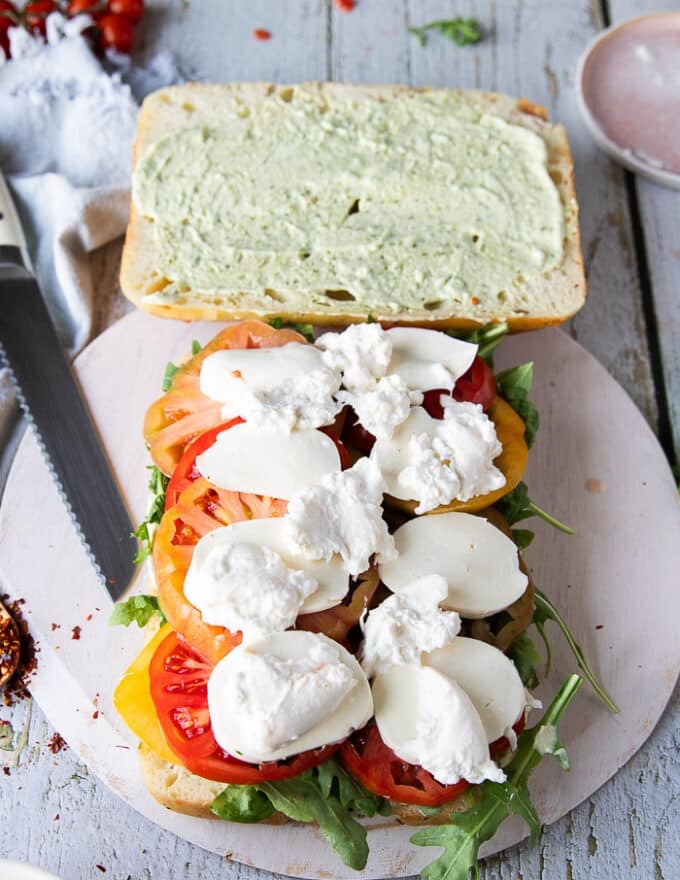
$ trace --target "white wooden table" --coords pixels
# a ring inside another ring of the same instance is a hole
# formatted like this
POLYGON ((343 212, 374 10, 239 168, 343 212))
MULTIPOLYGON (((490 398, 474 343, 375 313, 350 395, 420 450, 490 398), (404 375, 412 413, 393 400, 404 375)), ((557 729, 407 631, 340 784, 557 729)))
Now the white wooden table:
MULTIPOLYGON (((152 0, 140 34, 142 47, 172 49, 186 74, 211 81, 254 80, 297 82, 309 79, 485 88, 525 96, 548 107, 552 119, 566 124, 574 156, 584 255, 590 290, 588 304, 569 326, 570 333, 595 355, 631 395, 654 428, 672 461, 680 448, 680 214, 680 195, 626 174, 595 149, 578 115, 573 85, 576 62, 585 45, 604 26, 649 9, 673 8, 673 3, 583 0, 560 4, 525 0, 462 3, 444 0, 361 0, 350 15, 333 10, 330 0, 152 0), (481 45, 461 49, 434 34, 423 49, 408 33, 407 26, 459 14, 476 16, 488 31, 481 45), (256 27, 270 30, 272 40, 258 43, 251 34, 256 27)), ((15 731, 13 751, 0 752, 8 776, 0 775, 0 857, 31 861, 72 880, 103 876, 120 880, 223 877, 265 880, 262 873, 203 852, 148 823, 102 786, 66 749, 54 757, 46 747, 53 733, 38 707, 27 701, 0 711, 0 719, 10 721, 15 731)), ((501 880, 670 880, 680 876, 680 770, 677 723, 679 691, 646 745, 612 781, 561 821, 547 829, 535 850, 524 844, 487 862, 481 876, 501 880)), ((117 244, 93 255, 103 290, 97 322, 101 330, 127 309, 114 284, 121 247, 117 244)))

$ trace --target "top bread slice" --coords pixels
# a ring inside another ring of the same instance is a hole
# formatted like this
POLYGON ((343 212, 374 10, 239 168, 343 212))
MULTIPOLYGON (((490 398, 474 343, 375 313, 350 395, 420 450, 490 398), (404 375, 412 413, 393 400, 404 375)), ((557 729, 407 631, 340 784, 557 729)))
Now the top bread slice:
MULTIPOLYGON (((493 296, 427 297, 399 311, 381 309, 379 304, 357 301, 350 291, 327 291, 326 301, 304 289, 267 288, 264 293, 238 290, 194 290, 180 279, 172 279, 157 268, 153 219, 142 214, 133 200, 121 267, 121 286, 126 296, 139 307, 159 316, 184 320, 229 320, 255 317, 336 325, 373 319, 397 324, 466 329, 492 322, 506 321, 512 330, 533 329, 562 322, 576 312, 585 302, 586 290, 580 244, 571 155, 563 126, 548 124, 544 108, 500 94, 475 91, 455 91, 457 101, 474 108, 487 117, 496 117, 534 132, 546 145, 547 169, 557 191, 562 211, 563 255, 560 265, 519 275, 512 285, 493 296), (179 282, 180 293, 164 296, 174 282, 179 282)), ((247 116, 248 108, 271 100, 285 108, 301 92, 323 106, 361 107, 365 102, 395 102, 419 93, 404 86, 356 86, 332 83, 295 86, 276 86, 266 83, 215 85, 191 84, 164 89, 149 96, 141 108, 134 150, 135 168, 153 145, 184 128, 230 131, 237 112, 247 116)))

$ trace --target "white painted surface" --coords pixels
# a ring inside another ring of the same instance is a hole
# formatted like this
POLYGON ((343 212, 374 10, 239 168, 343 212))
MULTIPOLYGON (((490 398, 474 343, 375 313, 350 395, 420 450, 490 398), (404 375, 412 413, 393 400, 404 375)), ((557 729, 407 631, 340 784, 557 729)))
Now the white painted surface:
MULTIPOLYGON (((536 362, 535 398, 543 424, 527 476, 536 498, 560 518, 578 525, 578 534, 571 538, 542 528, 528 557, 536 578, 565 614, 602 680, 621 705, 621 714, 614 718, 590 695, 581 696, 562 727, 574 769, 566 777, 547 762, 536 775, 535 800, 542 819, 549 824, 590 795, 639 748, 663 710, 677 677, 676 621, 680 615, 680 597, 675 588, 680 562, 680 506, 666 461, 649 427, 623 391, 586 351, 557 329, 508 339, 499 354, 499 367, 527 358, 536 362), (587 480, 600 480, 603 491, 595 494, 586 489, 587 480), (632 497, 637 497, 635 510, 622 515, 632 497), (645 594, 649 581, 655 584, 654 594, 645 594)), ((306 826, 243 826, 190 818, 161 809, 145 792, 136 766, 135 741, 114 712, 110 699, 117 680, 139 649, 140 633, 107 627, 110 602, 92 572, 34 440, 29 433, 17 453, 0 510, 0 575, 12 594, 24 597, 41 649, 39 668, 31 689, 38 702, 81 759, 118 794, 148 818, 200 846, 256 866, 304 877, 344 877, 345 870, 314 829, 306 826), (41 529, 35 532, 33 507, 25 504, 26 492, 41 499, 41 529), (83 627, 78 641, 69 637, 75 624, 83 627), (52 600, 56 592, 62 599, 56 608, 52 600)), ((218 329, 215 325, 163 322, 138 312, 127 316, 95 341, 77 360, 78 375, 133 516, 141 517, 146 501, 144 470, 147 458, 138 430, 144 405, 155 396, 167 357, 176 360, 189 349, 193 338, 205 343, 218 329), (115 367, 118 382, 109 381, 115 367)), ((419 869, 431 859, 433 852, 409 846, 410 829, 383 823, 371 830, 371 855, 365 877, 403 876, 419 869)), ((560 639, 556 639, 554 670, 541 694, 546 701, 574 666, 560 639)), ((494 845, 496 849, 516 842, 525 834, 519 822, 508 822, 494 845)))

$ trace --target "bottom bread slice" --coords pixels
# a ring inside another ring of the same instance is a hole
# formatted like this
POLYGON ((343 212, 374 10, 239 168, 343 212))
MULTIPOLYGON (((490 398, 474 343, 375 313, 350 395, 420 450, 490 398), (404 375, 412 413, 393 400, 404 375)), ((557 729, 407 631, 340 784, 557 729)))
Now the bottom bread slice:
MULTIPOLYGON (((144 744, 140 744, 139 753, 143 780, 151 795, 163 806, 173 811, 196 817, 216 818, 210 809, 210 804, 225 788, 227 784, 202 778, 180 766, 169 763, 157 755, 144 744)), ((441 813, 425 816, 418 806, 406 804, 392 803, 392 815, 380 821, 382 828, 387 823, 414 825, 432 825, 445 824, 452 813, 465 811, 471 805, 468 794, 463 795, 443 805, 441 813)), ((265 820, 264 824, 277 825, 290 821, 282 814, 277 812, 265 820)))

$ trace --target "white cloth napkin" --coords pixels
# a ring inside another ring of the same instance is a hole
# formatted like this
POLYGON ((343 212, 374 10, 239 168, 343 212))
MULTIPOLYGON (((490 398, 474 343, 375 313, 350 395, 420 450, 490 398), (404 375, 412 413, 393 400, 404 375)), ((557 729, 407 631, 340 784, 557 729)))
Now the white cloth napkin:
MULTIPOLYGON (((35 54, 0 65, 0 169, 8 178, 23 224, 34 269, 63 344, 70 355, 74 355, 90 340, 96 284, 90 273, 87 253, 123 235, 128 218, 131 153, 139 101, 151 90, 182 79, 170 55, 166 51, 135 65, 126 58, 110 56, 103 64, 93 55, 85 39, 75 35, 50 46, 35 45, 35 54)), ((5 446, 19 415, 6 375, 0 374, 0 450, 5 446)), ((0 487, 3 468, 0 461, 0 487)))

